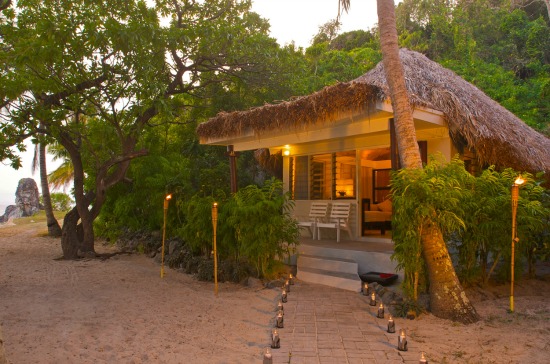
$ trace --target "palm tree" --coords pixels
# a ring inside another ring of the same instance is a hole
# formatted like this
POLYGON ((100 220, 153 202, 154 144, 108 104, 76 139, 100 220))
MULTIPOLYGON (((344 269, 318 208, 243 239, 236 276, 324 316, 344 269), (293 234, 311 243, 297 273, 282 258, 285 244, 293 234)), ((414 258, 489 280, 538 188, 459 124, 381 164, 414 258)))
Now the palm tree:
MULTIPOLYGON (((417 142, 411 108, 406 87, 403 68, 399 55, 398 41, 395 17, 395 6, 393 0, 377 0, 378 23, 380 34, 381 48, 386 78, 390 92, 391 101, 394 112, 396 136, 401 164, 404 168, 422 168, 422 162, 417 142)), ((470 323, 478 321, 479 317, 475 309, 466 296, 456 274, 441 231, 438 226, 429 222, 425 222, 422 231, 422 249, 428 272, 430 287, 430 308, 433 314, 439 317, 465 323, 470 323)), ((339 4, 346 13, 350 6, 350 0, 339 0, 339 4)))
POLYGON ((42 141, 35 146, 35 152, 31 167, 33 172, 39 167, 43 202, 44 209, 45 211, 48 230, 48 235, 54 237, 61 237, 61 228, 56 218, 55 218, 51 201, 46 164, 46 144, 42 141))
POLYGON ((48 179, 50 187, 54 189, 61 189, 66 190, 71 184, 74 178, 74 170, 70 158, 67 153, 62 146, 56 143, 54 143, 49 145, 48 152, 53 158, 54 161, 61 161, 60 165, 48 175, 48 179))

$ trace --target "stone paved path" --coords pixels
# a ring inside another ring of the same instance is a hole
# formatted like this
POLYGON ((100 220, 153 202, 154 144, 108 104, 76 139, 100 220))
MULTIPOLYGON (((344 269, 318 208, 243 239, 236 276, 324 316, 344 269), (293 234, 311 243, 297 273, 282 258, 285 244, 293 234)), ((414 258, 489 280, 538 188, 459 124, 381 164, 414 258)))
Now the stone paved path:
POLYGON ((397 333, 387 333, 388 316, 387 311, 384 319, 376 317, 378 308, 369 305, 370 299, 363 294, 297 281, 288 294, 288 302, 284 304, 284 328, 278 329, 281 347, 277 349, 272 349, 273 363, 312 364, 338 364, 419 363, 421 349, 418 344, 408 340, 408 351, 397 351, 397 338, 401 325, 405 323, 406 319, 395 319, 397 333))

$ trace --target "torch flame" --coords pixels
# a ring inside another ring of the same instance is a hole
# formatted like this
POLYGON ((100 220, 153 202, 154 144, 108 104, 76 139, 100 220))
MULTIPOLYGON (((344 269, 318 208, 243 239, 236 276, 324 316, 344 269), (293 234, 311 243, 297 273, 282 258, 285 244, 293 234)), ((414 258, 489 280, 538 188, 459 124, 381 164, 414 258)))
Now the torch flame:
POLYGON ((521 176, 520 174, 515 181, 514 184, 519 186, 520 185, 524 183, 525 181, 521 176))

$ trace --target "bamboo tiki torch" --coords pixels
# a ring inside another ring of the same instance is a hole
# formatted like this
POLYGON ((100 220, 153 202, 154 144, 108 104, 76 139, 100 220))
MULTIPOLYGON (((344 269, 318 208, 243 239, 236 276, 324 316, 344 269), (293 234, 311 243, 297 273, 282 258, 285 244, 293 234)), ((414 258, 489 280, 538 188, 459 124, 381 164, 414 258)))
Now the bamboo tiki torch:
POLYGON ((164 276, 164 263, 165 247, 166 225, 167 212, 168 208, 169 202, 172 196, 170 194, 165 197, 164 202, 163 211, 164 209, 163 220, 163 232, 162 241, 161 262, 161 266, 160 277, 163 278, 164 276))
POLYGON ((217 203, 213 203, 212 208, 212 213, 213 235, 213 244, 214 266, 214 284, 215 282, 214 290, 216 297, 218 294, 218 290, 217 267, 217 246, 216 241, 217 237, 216 234, 218 215, 218 205, 217 203))

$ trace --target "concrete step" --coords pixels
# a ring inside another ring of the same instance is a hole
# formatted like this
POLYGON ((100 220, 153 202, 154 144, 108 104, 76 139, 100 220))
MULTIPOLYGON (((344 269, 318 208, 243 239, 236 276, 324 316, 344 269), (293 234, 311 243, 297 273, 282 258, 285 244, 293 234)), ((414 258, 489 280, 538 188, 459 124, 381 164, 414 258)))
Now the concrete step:
POLYGON ((301 254, 298 258, 297 265, 297 278, 303 281, 313 283, 320 284, 356 292, 360 291, 361 287, 361 281, 358 275, 358 266, 355 261, 348 259, 328 257, 301 254))
POLYGON ((358 273, 358 267, 357 263, 353 260, 342 258, 331 257, 305 254, 301 254, 298 259, 298 263, 299 267, 306 268, 312 268, 343 273, 356 274, 358 273))
POLYGON ((397 272, 396 267, 396 263, 391 260, 391 256, 393 251, 388 248, 387 250, 383 249, 386 244, 382 246, 376 246, 376 251, 367 251, 355 250, 353 248, 344 249, 332 246, 322 246, 302 244, 298 248, 298 257, 307 256, 315 256, 330 259, 339 259, 350 260, 358 264, 358 274, 365 273, 370 271, 385 272, 397 272))

